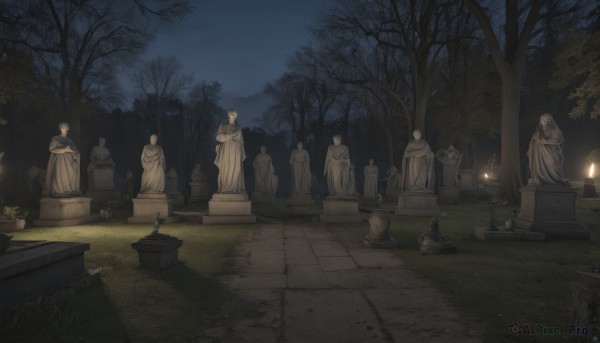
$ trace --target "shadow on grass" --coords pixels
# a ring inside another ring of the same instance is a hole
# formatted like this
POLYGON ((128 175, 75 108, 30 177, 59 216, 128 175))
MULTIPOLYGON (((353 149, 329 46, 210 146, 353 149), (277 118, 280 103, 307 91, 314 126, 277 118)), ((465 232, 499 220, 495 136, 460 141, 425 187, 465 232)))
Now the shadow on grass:
POLYGON ((107 288, 99 282, 81 290, 61 290, 59 294, 50 294, 43 297, 39 296, 18 305, 8 313, 3 314, 0 318, 0 336, 2 342, 131 342, 130 338, 108 294, 107 288))

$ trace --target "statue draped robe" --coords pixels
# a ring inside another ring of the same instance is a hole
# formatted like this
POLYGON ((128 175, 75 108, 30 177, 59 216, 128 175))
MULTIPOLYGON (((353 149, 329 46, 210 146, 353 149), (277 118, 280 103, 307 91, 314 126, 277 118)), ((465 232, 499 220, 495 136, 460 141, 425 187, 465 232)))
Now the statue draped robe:
POLYGON ((141 162, 143 169, 141 182, 140 193, 164 193, 165 187, 165 169, 166 169, 164 153, 161 146, 149 144, 144 146, 141 158, 141 162))
POLYGON ((405 150, 402 162, 402 179, 401 190, 407 192, 433 192, 434 186, 434 171, 433 167, 434 161, 434 156, 427 142, 422 139, 410 141, 405 150))
POLYGON ((378 167, 374 165, 368 165, 364 167, 364 187, 363 196, 372 198, 377 197, 377 189, 378 171, 378 167))
POLYGON ((272 161, 270 156, 265 153, 259 153, 256 157, 253 163, 255 174, 255 191, 257 192, 275 195, 277 186, 277 178, 274 174, 274 169, 272 165, 272 161))
POLYGON ((243 168, 243 162, 246 156, 243 144, 242 132, 240 126, 236 124, 220 124, 218 130, 216 139, 219 143, 216 147, 216 158, 214 163, 219 170, 218 179, 218 193, 235 193, 233 194, 245 193, 245 186, 243 168))
POLYGON ((292 188, 293 193, 305 194, 310 193, 311 178, 310 165, 310 161, 308 153, 306 150, 297 150, 293 150, 289 161, 291 165, 293 187, 292 188))
POLYGON ((59 135, 52 138, 49 146, 50 156, 47 166, 46 173, 46 188, 50 197, 71 197, 80 195, 80 156, 73 140, 69 138, 59 135), (66 147, 70 147, 76 153, 70 152, 65 152, 66 147))
POLYGON ((325 166, 325 174, 327 178, 328 187, 330 196, 335 197, 346 197, 354 195, 353 185, 351 185, 351 181, 350 169, 351 165, 347 146, 343 145, 329 145, 326 157, 325 166))
POLYGON ((562 145, 564 141, 562 132, 556 125, 552 123, 545 129, 539 124, 530 142, 527 153, 531 175, 529 182, 530 185, 549 185, 553 184, 562 185, 568 185, 568 181, 563 176, 563 158, 562 145))

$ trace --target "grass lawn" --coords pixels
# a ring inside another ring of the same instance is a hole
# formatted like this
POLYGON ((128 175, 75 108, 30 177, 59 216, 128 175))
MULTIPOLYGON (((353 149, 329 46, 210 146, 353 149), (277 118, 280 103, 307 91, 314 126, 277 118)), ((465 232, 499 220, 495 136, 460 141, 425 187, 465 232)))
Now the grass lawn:
MULTIPOLYGON (((514 322, 522 324, 539 324, 551 326, 567 326, 573 322, 571 314, 571 283, 583 279, 575 270, 590 266, 592 260, 600 263, 600 201, 577 200, 577 217, 582 224, 592 229, 592 241, 560 240, 541 242, 483 242, 476 239, 473 233, 474 227, 489 225, 490 211, 488 202, 441 206, 446 216, 440 218, 440 231, 449 236, 459 249, 459 253, 452 255, 421 256, 418 250, 417 237, 429 229, 430 218, 392 216, 391 234, 401 244, 397 254, 405 261, 406 267, 426 277, 436 286, 467 321, 471 321, 481 328, 484 342, 559 342, 570 341, 562 336, 556 337, 542 336, 514 337, 509 335, 509 326, 514 322)), ((498 225, 511 217, 514 207, 505 206, 497 209, 496 214, 498 225)), ((365 224, 351 226, 358 233, 364 234, 368 231, 365 224)), ((337 226, 336 230, 346 229, 337 226)))
POLYGON ((161 232, 175 236, 183 240, 183 245, 179 250, 179 259, 183 262, 165 271, 151 271, 139 267, 137 253, 129 244, 151 232, 152 225, 131 225, 126 223, 127 212, 117 213, 118 218, 83 226, 60 228, 34 228, 10 234, 16 239, 90 242, 91 248, 85 255, 85 268, 100 268, 101 281, 79 291, 66 293, 58 302, 36 306, 41 310, 32 310, 32 306, 20 308, 20 312, 2 316, 0 324, 0 341, 9 342, 192 342, 197 340, 219 312, 223 297, 227 296, 215 276, 228 270, 231 255, 237 239, 243 236, 249 230, 243 226, 205 226, 190 222, 184 222, 161 226, 161 232))

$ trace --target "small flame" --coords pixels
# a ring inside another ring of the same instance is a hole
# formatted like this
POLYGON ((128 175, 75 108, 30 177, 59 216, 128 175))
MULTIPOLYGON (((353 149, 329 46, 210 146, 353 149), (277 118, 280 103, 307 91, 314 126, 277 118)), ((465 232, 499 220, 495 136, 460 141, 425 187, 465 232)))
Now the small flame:
POLYGON ((484 178, 487 179, 489 178, 489 175, 486 173, 484 173, 484 178))
POLYGON ((589 168, 588 176, 589 178, 593 178, 594 177, 594 173, 595 169, 594 163, 591 163, 590 167, 589 168))

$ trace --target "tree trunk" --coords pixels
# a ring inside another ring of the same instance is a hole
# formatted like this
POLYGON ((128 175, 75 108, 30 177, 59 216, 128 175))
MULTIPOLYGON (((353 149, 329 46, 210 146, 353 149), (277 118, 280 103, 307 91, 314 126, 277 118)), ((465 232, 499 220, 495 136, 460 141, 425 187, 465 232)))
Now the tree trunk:
POLYGON ((520 73, 510 72, 506 71, 501 73, 502 79, 502 103, 501 126, 502 133, 501 138, 501 159, 500 182, 497 195, 513 204, 520 204, 520 195, 519 190, 522 185, 519 153, 519 125, 520 93, 521 78, 520 73))
MULTIPOLYGON (((414 123, 413 130, 420 130, 424 137, 425 131, 425 124, 427 104, 427 97, 428 99, 427 90, 427 83, 425 79, 420 76, 416 76, 415 85, 415 102, 414 123)), ((412 129, 409 133, 409 139, 413 138, 412 137, 412 129)))

